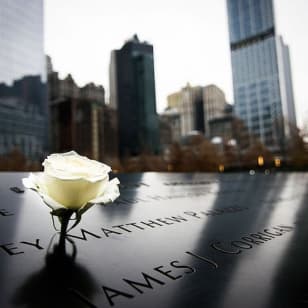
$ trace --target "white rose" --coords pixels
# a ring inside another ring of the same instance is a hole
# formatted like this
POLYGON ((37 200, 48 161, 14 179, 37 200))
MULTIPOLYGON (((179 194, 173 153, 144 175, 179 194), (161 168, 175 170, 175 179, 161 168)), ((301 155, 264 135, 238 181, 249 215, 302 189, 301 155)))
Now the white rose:
POLYGON ((114 201, 119 195, 119 191, 118 187, 119 181, 117 178, 110 181, 108 173, 112 170, 110 167, 104 164, 79 155, 76 152, 73 151, 61 154, 53 154, 47 157, 43 163, 44 168, 44 172, 39 175, 30 174, 28 178, 23 179, 23 183, 25 187, 33 189, 38 192, 48 206, 55 210, 61 208, 65 208, 83 212, 88 209, 90 204, 99 203, 106 203, 114 201))

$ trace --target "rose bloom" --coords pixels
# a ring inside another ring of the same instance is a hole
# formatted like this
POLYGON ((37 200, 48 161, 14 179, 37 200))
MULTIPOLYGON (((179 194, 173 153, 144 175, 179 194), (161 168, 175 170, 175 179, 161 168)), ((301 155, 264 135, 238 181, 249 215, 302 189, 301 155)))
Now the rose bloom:
POLYGON ((109 182, 109 173, 112 169, 107 165, 80 155, 73 151, 62 154, 53 154, 47 157, 43 162, 44 172, 38 175, 31 174, 28 178, 23 179, 23 183, 25 187, 30 188, 38 192, 46 204, 54 210, 61 208, 65 208, 73 210, 80 210, 86 205, 97 203, 104 203, 113 202, 119 195, 119 190, 118 188, 119 180, 116 178, 109 182))

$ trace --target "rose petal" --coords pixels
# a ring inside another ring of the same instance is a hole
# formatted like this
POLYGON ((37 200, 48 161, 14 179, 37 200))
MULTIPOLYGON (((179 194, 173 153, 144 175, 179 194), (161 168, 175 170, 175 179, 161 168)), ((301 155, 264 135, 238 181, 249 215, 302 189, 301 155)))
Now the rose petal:
POLYGON ((54 210, 57 210, 61 208, 68 209, 56 201, 46 194, 42 193, 39 192, 39 194, 43 200, 45 204, 49 207, 54 210))
POLYGON ((31 172, 28 178, 23 178, 22 181, 23 184, 26 188, 36 190, 34 191, 38 191, 38 186, 36 176, 32 173, 31 172))
POLYGON ((105 190, 103 194, 99 196, 94 199, 90 200, 89 203, 95 203, 106 204, 114 201, 120 194, 118 184, 120 184, 118 178, 114 178, 114 179, 108 182, 105 190))
MULTIPOLYGON (((32 173, 31 172, 28 178, 22 178, 22 182, 25 187, 33 190, 38 193, 43 200, 45 204, 53 210, 57 210, 61 208, 67 209, 67 208, 49 196, 46 192, 43 181, 42 182, 43 178, 37 176, 32 173)), ((101 195, 89 201, 82 207, 78 211, 81 215, 96 203, 105 204, 112 202, 120 195, 119 188, 118 186, 120 182, 118 178, 114 178, 114 179, 108 182, 104 191, 101 195)))
POLYGON ((108 177, 108 174, 111 170, 110 166, 100 162, 88 158, 80 155, 74 151, 63 153, 55 153, 48 156, 44 161, 42 165, 44 166, 44 172, 54 177, 64 180, 85 180, 94 183, 102 180, 108 177))
POLYGON ((60 208, 66 208, 46 194, 43 188, 43 184, 40 180, 38 176, 37 176, 32 173, 31 172, 28 178, 23 178, 22 181, 23 185, 27 188, 31 189, 38 193, 39 195, 43 200, 45 204, 51 208, 51 209, 56 210, 60 208))
POLYGON ((47 192, 44 181, 43 182, 43 177, 39 175, 39 176, 36 175, 32 173, 31 172, 28 178, 23 178, 22 181, 23 185, 27 188, 34 190, 37 192, 41 193, 46 194, 47 192))

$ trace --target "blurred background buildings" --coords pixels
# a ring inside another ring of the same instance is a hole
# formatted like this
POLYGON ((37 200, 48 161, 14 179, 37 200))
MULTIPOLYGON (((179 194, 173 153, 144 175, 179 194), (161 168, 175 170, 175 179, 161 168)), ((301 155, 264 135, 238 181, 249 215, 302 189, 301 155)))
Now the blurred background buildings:
POLYGON ((19 1, 10 1, 0 0, 0 7, 1 14, 0 23, 0 155, 6 157, 9 153, 13 153, 17 151, 22 155, 27 158, 29 165, 44 158, 49 151, 48 120, 47 88, 46 81, 45 59, 43 45, 44 34, 43 23, 43 1, 39 0, 27 2, 19 1))
POLYGON ((224 90, 213 84, 192 86, 189 82, 166 98, 167 107, 158 115, 156 108, 154 52, 149 42, 139 40, 137 33, 119 49, 111 51, 109 73, 109 97, 106 97, 104 86, 91 83, 79 87, 70 73, 63 79, 53 68, 52 59, 43 53, 43 0, 31 0, 26 4, 20 0, 0 1, 1 14, 0 28, 0 170, 40 170, 40 164, 48 153, 74 150, 93 159, 103 161, 111 165, 115 171, 214 171, 241 170, 247 168, 290 168, 303 169, 308 167, 308 151, 304 136, 300 135, 296 123, 289 52, 288 48, 276 33, 272 0, 227 0, 234 93, 234 104, 227 103, 224 90))

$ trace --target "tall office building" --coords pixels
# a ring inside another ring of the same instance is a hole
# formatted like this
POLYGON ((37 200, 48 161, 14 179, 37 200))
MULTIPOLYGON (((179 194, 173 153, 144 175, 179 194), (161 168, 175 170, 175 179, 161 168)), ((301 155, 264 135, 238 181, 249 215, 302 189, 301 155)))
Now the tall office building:
POLYGON ((156 110, 155 84, 154 71, 153 46, 145 42, 140 42, 136 34, 132 39, 128 40, 120 50, 115 50, 111 52, 110 73, 110 103, 113 108, 117 109, 118 117, 118 130, 119 152, 120 156, 131 155, 138 155, 144 152, 159 153, 159 125, 158 116, 156 110))
POLYGON ((283 42, 282 38, 276 34, 273 5, 272 0, 227 0, 232 68, 235 106, 235 112, 247 125, 251 134, 258 138, 273 152, 282 153, 286 146, 286 142, 290 137, 290 126, 296 126, 296 122, 289 54, 288 48, 283 42))
POLYGON ((31 161, 38 161, 46 156, 48 149, 48 113, 46 83, 46 64, 43 46, 43 0, 31 0, 27 1, 19 0, 0 0, 0 119, 0 156, 7 155, 11 152, 16 149, 23 153, 26 158, 31 161))

